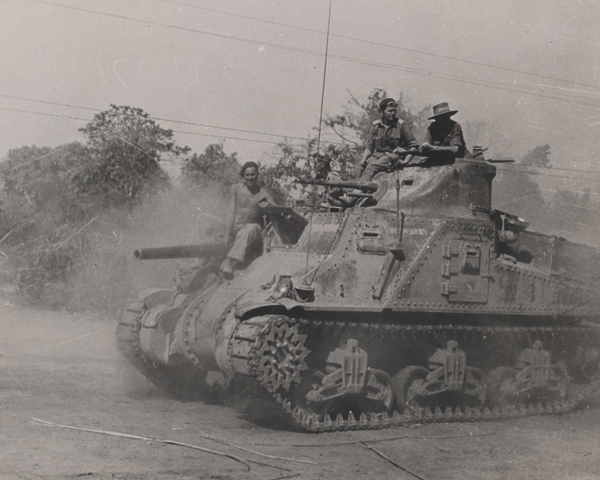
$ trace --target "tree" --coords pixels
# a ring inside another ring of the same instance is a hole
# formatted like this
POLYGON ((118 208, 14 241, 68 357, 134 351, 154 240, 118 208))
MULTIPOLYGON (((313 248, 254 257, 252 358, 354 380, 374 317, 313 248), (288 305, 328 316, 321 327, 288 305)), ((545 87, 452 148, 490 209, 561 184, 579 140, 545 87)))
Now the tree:
POLYGON ((549 156, 550 154, 550 144, 544 144, 546 145, 536 146, 532 151, 531 149, 523 159, 521 163, 526 166, 540 167, 547 168, 551 168, 549 156))
POLYGON ((485 158, 492 159, 506 159, 511 157, 508 152, 512 151, 514 142, 513 138, 507 135, 502 125, 499 121, 491 122, 479 120, 467 121, 462 125, 465 138, 469 145, 473 146, 477 145, 487 149, 485 153, 485 158))
POLYGON ((55 148, 24 147, 9 151, 1 172, 2 188, 0 195, 1 209, 2 238, 9 254, 5 274, 19 286, 22 297, 35 300, 45 297, 49 284, 58 285, 67 279, 76 260, 81 254, 83 245, 75 234, 88 219, 85 207, 73 181, 73 176, 88 160, 87 148, 77 141, 55 148))
POLYGON ((493 207, 521 216, 531 222, 533 229, 544 229, 549 223, 547 204, 543 196, 538 182, 532 176, 538 172, 530 167, 538 167, 551 168, 549 156, 551 147, 547 144, 538 146, 528 152, 519 163, 500 169, 494 182, 493 197, 493 207))
MULTIPOLYGON (((33 301, 64 305, 80 293, 85 272, 93 272, 87 277, 97 279, 123 262, 115 252, 116 231, 126 228, 118 223, 127 217, 111 207, 133 206, 140 203, 152 193, 166 189, 169 184, 168 176, 158 163, 166 156, 173 158, 187 153, 189 148, 175 146, 172 131, 161 128, 142 109, 112 106, 110 110, 97 114, 92 121, 81 130, 87 138, 86 145, 76 142, 55 148, 24 147, 9 151, 7 160, 0 171, 0 238, 8 252, 7 268, 3 268, 5 275, 11 275, 23 297, 33 301), (101 273, 102 264, 107 269, 101 273)), ((101 288, 96 284, 95 293, 102 298, 101 288)))
MULTIPOLYGON (((350 97, 341 114, 328 114, 324 116, 319 152, 331 157, 333 166, 339 173, 342 178, 350 178, 363 151, 363 147, 369 136, 373 122, 380 117, 379 102, 390 95, 383 88, 376 88, 363 100, 349 92, 350 97)), ((277 160, 276 165, 267 168, 265 173, 272 179, 271 191, 281 198, 288 196, 294 179, 311 176, 312 168, 310 157, 317 149, 317 135, 313 135, 308 140, 299 145, 293 145, 288 142, 278 144, 274 156, 277 160)), ((423 107, 415 113, 405 103, 404 96, 401 92, 397 98, 398 103, 397 116, 410 124, 418 140, 424 140, 428 121, 429 106, 423 107)))
POLYGON ((169 177, 159 163, 166 155, 175 158, 189 152, 189 147, 178 147, 173 140, 173 130, 164 129, 154 122, 142 109, 125 106, 111 105, 111 109, 95 115, 93 120, 80 130, 87 138, 87 146, 90 158, 89 163, 78 172, 75 179, 81 193, 102 198, 105 203, 118 206, 131 205, 144 196, 169 187, 169 177))
MULTIPOLYGON (((575 238, 581 238, 587 234, 589 235, 592 231, 597 230, 596 226, 595 215, 596 210, 590 207, 591 190, 588 186, 580 195, 576 192, 571 192, 567 190, 558 189, 552 198, 553 228, 557 229, 559 234, 575 238)), ((597 238, 597 232, 593 232, 595 237, 597 238)))
MULTIPOLYGON (((375 88, 364 101, 349 92, 350 98, 344 108, 344 112, 339 115, 327 115, 324 124, 333 130, 340 139, 361 148, 367 140, 374 121, 380 119, 379 102, 389 96, 386 90, 381 88, 375 88)), ((411 126, 416 137, 420 140, 424 140, 428 122, 427 117, 430 110, 429 106, 424 107, 415 113, 405 104, 404 93, 400 93, 397 100, 398 104, 397 116, 411 126)))
POLYGON ((208 191, 212 193, 226 192, 231 185, 239 181, 239 176, 240 166, 238 162, 236 153, 229 155, 225 153, 221 144, 211 144, 205 149, 204 153, 198 155, 194 153, 192 156, 184 159, 181 174, 183 181, 189 186, 200 191, 208 191))
POLYGON ((77 141, 69 144, 54 148, 23 147, 9 151, 0 176, 2 183, 2 194, 3 224, 4 228, 17 229, 12 241, 19 238, 24 241, 28 240, 22 237, 26 225, 36 224, 39 231, 40 225, 48 224, 53 228, 63 224, 69 224, 84 220, 86 215, 85 208, 77 192, 77 188, 73 182, 73 178, 77 171, 85 165, 89 157, 86 147, 77 141))

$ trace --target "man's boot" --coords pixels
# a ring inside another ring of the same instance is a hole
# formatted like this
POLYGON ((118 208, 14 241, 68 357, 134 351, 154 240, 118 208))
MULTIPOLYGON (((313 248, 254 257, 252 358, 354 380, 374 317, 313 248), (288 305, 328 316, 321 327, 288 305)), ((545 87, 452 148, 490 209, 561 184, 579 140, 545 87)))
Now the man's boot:
POLYGON ((223 262, 220 268, 220 270, 223 275, 226 279, 230 279, 233 278, 233 274, 235 267, 238 262, 234 259, 228 256, 227 256, 223 262))

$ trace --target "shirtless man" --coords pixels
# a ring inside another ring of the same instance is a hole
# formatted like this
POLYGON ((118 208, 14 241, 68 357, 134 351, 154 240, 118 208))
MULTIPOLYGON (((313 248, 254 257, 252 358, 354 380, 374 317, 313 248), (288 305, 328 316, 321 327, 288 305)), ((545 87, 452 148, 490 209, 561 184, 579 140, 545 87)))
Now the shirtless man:
POLYGON ((243 180, 232 187, 228 218, 225 239, 229 245, 233 241, 233 245, 221 266, 221 271, 226 278, 232 278, 233 272, 237 266, 246 260, 251 247, 256 247, 262 240, 262 220, 259 203, 265 201, 273 205, 276 204, 271 194, 261 186, 258 180, 258 165, 254 162, 247 162, 242 166, 240 174, 243 180))

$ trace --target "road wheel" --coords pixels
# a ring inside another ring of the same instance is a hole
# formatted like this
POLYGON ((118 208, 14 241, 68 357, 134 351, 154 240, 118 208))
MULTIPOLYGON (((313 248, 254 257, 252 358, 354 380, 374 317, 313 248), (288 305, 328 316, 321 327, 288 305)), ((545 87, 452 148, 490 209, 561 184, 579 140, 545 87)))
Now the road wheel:
POLYGON ((306 373, 303 377, 299 385, 295 389, 293 396, 294 404, 310 413, 321 415, 326 413, 330 402, 312 402, 307 399, 309 392, 316 390, 322 386, 322 380, 326 375, 322 372, 317 370, 313 370, 306 373))
POLYGON ((517 373, 517 370, 511 367, 501 366, 491 371, 487 377, 486 382, 486 390, 487 394, 486 403, 490 408, 499 407, 508 407, 515 397, 511 397, 508 392, 508 387, 510 383, 515 377, 517 373))
POLYGON ((376 404, 372 405, 369 410, 369 413, 389 413, 394 405, 394 390, 392 380, 388 374, 385 371, 377 369, 370 369, 369 374, 369 378, 365 388, 373 391, 377 398, 376 404))
POLYGON ((432 397, 419 395, 418 390, 423 384, 429 372, 426 368, 418 366, 410 366, 405 368, 392 378, 392 383, 393 391, 395 398, 395 408, 401 412, 407 409, 415 411, 419 408, 425 408, 431 406, 432 397))

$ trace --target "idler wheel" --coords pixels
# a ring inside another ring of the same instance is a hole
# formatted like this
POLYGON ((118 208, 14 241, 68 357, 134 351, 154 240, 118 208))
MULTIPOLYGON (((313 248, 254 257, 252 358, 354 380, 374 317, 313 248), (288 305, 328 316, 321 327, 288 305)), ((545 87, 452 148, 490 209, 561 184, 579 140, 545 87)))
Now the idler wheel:
POLYGON ((275 320, 262 339, 262 343, 258 350, 258 361, 257 370, 260 381, 269 391, 274 393, 281 388, 288 391, 292 383, 300 384, 301 380, 301 373, 308 368, 304 360, 310 351, 305 346, 307 335, 299 333, 299 323, 291 324, 286 321, 275 320))
POLYGON ((507 407, 512 403, 514 403, 515 397, 514 395, 510 395, 509 390, 510 383, 515 377, 517 373, 517 370, 511 367, 501 366, 491 371, 487 377, 486 384, 487 397, 486 402, 490 408, 497 407, 507 407))
POLYGON ((160 390, 176 398, 191 400, 202 398, 208 393, 214 396, 215 391, 208 388, 206 382, 207 370, 189 365, 175 367, 155 363, 145 353, 140 344, 140 333, 142 326, 142 319, 148 310, 143 302, 136 301, 129 304, 119 320, 116 331, 118 346, 132 364, 151 382, 160 390))
POLYGON ((418 366, 410 366, 405 368, 392 378, 392 384, 393 390, 396 400, 395 404, 398 411, 403 411, 407 409, 416 411, 420 408, 426 408, 431 406, 432 399, 431 396, 422 395, 420 389, 429 373, 426 368, 418 366))

